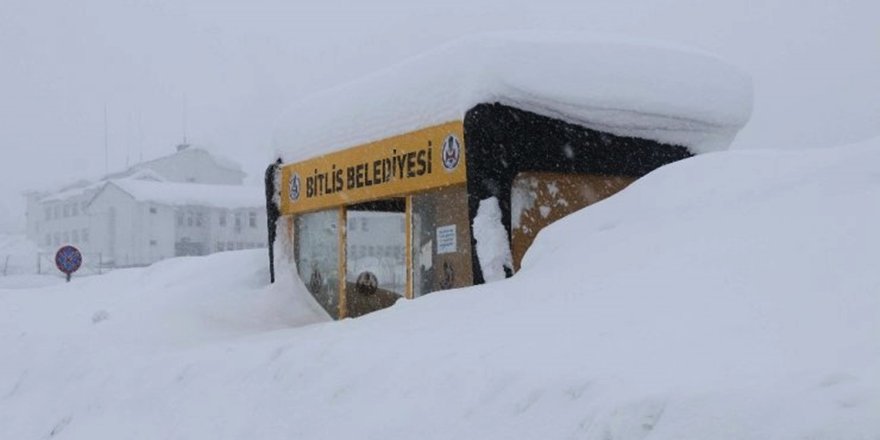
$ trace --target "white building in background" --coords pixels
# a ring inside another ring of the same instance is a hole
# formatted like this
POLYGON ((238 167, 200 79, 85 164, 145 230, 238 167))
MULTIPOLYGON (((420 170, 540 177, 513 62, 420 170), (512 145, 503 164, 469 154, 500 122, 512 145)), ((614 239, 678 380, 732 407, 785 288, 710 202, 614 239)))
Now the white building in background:
POLYGON ((204 255, 219 251, 264 247, 266 240, 266 219, 264 194, 261 188, 236 185, 214 185, 124 179, 107 181, 86 206, 91 231, 100 231, 93 233, 90 249, 101 254, 104 261, 109 261, 115 266, 133 266, 146 265, 172 256, 204 255))
POLYGON ((204 149, 183 144, 177 146, 177 151, 173 154, 137 164, 124 171, 106 176, 101 180, 118 179, 124 178, 145 170, 155 173, 166 181, 173 182, 236 185, 242 185, 246 176, 238 163, 209 152, 204 149))
POLYGON ((45 251, 50 252, 65 244, 77 246, 89 260, 99 259, 103 266, 128 266, 147 265, 167 257, 187 255, 203 255, 218 251, 264 247, 266 242, 266 218, 263 188, 242 186, 245 175, 238 164, 213 154, 203 149, 181 145, 174 154, 137 164, 124 171, 106 176, 97 182, 81 181, 55 192, 27 192, 27 236, 45 251))

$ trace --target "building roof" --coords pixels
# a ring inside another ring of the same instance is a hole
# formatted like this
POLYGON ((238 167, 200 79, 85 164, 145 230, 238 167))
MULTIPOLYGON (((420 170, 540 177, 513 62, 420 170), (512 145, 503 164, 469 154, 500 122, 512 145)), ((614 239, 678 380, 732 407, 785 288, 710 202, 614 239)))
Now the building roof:
MULTIPOLYGON (((48 194, 41 198, 39 202, 65 201, 75 197, 83 196, 96 192, 102 188, 106 181, 91 182, 82 180, 76 185, 70 185, 57 192, 48 194)), ((136 170, 125 178, 127 180, 164 181, 164 179, 157 173, 148 169, 136 170)))
POLYGON ((566 33, 552 34, 529 32, 489 34, 465 38, 361 79, 308 97, 288 109, 277 124, 273 144, 285 162, 297 162, 314 156, 463 118, 466 112, 477 104, 497 102, 617 135, 640 137, 688 147, 694 154, 727 148, 735 135, 750 118, 753 86, 748 76, 715 56, 690 49, 650 42, 566 33))
MULTIPOLYGON (((129 195, 137 201, 154 203, 162 205, 175 206, 197 206, 230 209, 265 207, 265 195, 263 187, 249 186, 162 182, 126 179, 107 181, 102 191, 108 186, 113 185, 129 195)), ((100 193, 94 197, 100 197, 100 193)))
POLYGON ((174 153, 154 159, 133 165, 125 170, 106 175, 96 181, 81 179, 73 183, 64 186, 54 191, 29 191, 33 194, 42 202, 64 201, 71 198, 86 195, 101 189, 109 180, 142 180, 165 181, 166 178, 150 168, 149 165, 157 162, 171 159, 175 156, 184 154, 188 155, 197 154, 204 155, 214 162, 217 166, 239 174, 243 177, 245 173, 237 162, 198 147, 185 146, 174 153))
POLYGON ((128 176, 147 167, 151 164, 169 159, 175 156, 186 155, 196 155, 200 154, 208 157, 219 167, 244 175, 241 165, 233 160, 200 147, 191 146, 187 144, 178 145, 178 150, 171 154, 160 157, 135 164, 125 170, 109 174, 103 177, 102 180, 107 180, 116 179, 128 176))

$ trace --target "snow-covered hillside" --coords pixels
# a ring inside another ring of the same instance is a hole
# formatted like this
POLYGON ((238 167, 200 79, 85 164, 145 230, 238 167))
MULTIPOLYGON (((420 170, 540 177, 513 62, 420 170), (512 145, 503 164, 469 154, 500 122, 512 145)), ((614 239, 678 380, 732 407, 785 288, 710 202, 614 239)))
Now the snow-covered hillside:
POLYGON ((145 269, 124 270, 39 289, 0 291, 0 437, 77 439, 504 438, 667 439, 859 439, 880 437, 880 232, 880 172, 880 139, 860 145, 804 152, 731 152, 707 154, 659 169, 612 198, 566 218, 540 233, 516 277, 492 284, 427 296, 354 320, 327 323, 300 284, 290 279, 266 288, 265 254, 256 250, 166 261, 145 269))

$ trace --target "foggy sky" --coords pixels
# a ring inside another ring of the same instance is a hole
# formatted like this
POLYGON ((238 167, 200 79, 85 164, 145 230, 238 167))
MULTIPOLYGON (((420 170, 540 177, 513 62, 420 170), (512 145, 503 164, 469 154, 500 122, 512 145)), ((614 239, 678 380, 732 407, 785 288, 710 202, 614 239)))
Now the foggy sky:
POLYGON ((23 227, 23 190, 45 188, 82 178, 96 178, 105 172, 104 112, 107 108, 110 171, 172 152, 186 132, 189 141, 240 161, 255 183, 272 153, 270 138, 275 119, 287 103, 310 93, 362 75, 462 35, 482 31, 520 29, 581 30, 679 42, 715 53, 749 72, 755 81, 755 107, 751 121, 734 144, 734 148, 806 148, 830 146, 880 135, 880 3, 873 0, 744 0, 454 1, 423 3, 412 1, 325 1, 305 3, 279 0, 236 2, 224 0, 107 0, 63 2, 0 0, 0 232, 23 227))

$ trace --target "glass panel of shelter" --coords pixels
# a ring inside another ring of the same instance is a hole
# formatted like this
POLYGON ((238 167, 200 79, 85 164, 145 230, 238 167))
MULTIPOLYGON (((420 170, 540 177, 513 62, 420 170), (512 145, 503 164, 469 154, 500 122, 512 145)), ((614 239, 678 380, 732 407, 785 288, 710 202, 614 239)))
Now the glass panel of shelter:
POLYGON ((397 300, 406 296, 407 289, 406 224, 406 202, 404 198, 395 198, 350 205, 345 208, 347 225, 345 236, 346 256, 345 260, 346 272, 345 297, 346 317, 357 317, 393 305, 397 300))
POLYGON ((339 209, 334 208, 322 211, 297 215, 294 221, 294 245, 295 259, 300 277, 310 292, 331 317, 339 318, 339 262, 339 209))
POLYGON ((406 198, 380 200, 296 215, 294 221, 294 251, 300 277, 320 305, 334 318, 355 317, 391 306, 399 299, 408 296, 408 283, 412 282, 411 293, 415 297, 441 290, 469 286, 473 284, 471 246, 466 185, 455 185, 409 196, 409 204, 406 198), (339 228, 343 221, 346 226, 343 230, 339 228), (344 272, 344 283, 339 282, 344 272))
POLYGON ((437 291, 473 285, 471 244, 466 186, 462 184, 445 187, 412 196, 412 250, 413 296, 417 297, 437 291))

